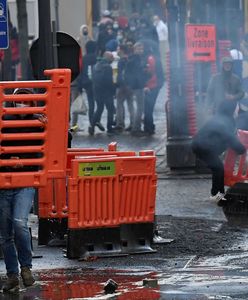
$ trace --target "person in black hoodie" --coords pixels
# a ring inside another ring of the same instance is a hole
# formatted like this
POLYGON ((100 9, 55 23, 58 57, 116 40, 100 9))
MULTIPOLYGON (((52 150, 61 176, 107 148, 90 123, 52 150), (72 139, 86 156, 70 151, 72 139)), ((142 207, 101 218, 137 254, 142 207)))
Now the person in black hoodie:
POLYGON ((78 90, 81 94, 83 88, 86 91, 88 103, 88 109, 89 125, 92 126, 93 117, 95 105, 94 95, 93 91, 92 78, 93 68, 97 61, 97 45, 95 41, 88 41, 85 46, 86 52, 86 53, 83 58, 83 67, 81 72, 77 80, 78 90))
POLYGON ((105 131, 104 126, 100 123, 102 114, 105 106, 107 110, 107 130, 108 134, 113 133, 113 123, 114 109, 115 111, 113 99, 115 92, 115 85, 113 82, 113 71, 111 65, 114 58, 111 52, 106 51, 103 55, 103 58, 97 62, 93 69, 93 75, 92 79, 95 98, 97 104, 97 108, 93 116, 92 126, 89 129, 89 134, 93 136, 95 127, 96 125, 101 131, 105 131))
POLYGON ((211 194, 210 199, 216 201, 216 202, 226 200, 224 197, 225 196, 224 185, 224 166, 222 161, 219 156, 229 148, 233 149, 236 153, 241 154, 245 153, 246 149, 237 138, 236 133, 235 121, 233 117, 233 107, 231 102, 223 101, 219 106, 216 113, 199 131, 193 138, 192 143, 192 149, 196 156, 205 163, 211 169, 212 173, 212 183, 211 194))
POLYGON ((134 123, 132 127, 131 134, 137 136, 141 136, 145 134, 141 129, 142 117, 144 110, 144 89, 146 82, 150 79, 150 75, 147 68, 148 67, 146 57, 144 54, 144 46, 142 42, 137 42, 134 46, 134 53, 128 57, 128 60, 125 67, 124 74, 124 80, 127 87, 131 90, 134 97, 134 101, 136 102, 134 114, 134 123))

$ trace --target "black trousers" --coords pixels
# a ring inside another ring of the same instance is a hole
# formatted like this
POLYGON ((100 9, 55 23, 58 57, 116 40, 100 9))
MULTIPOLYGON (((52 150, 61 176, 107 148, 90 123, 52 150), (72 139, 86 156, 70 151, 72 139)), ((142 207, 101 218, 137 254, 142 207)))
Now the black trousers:
POLYGON ((95 99, 97 104, 97 108, 93 116, 93 120, 92 124, 94 127, 96 123, 101 121, 101 117, 105 106, 107 110, 107 129, 109 132, 112 128, 113 124, 114 110, 115 112, 113 96, 111 95, 104 94, 100 94, 97 92, 95 92, 95 99))
POLYGON ((158 88, 153 88, 155 89, 151 89, 145 96, 144 101, 144 131, 145 131, 149 133, 154 133, 155 129, 155 127, 153 117, 154 109, 159 90, 158 88))
POLYGON ((92 127, 93 119, 94 112, 95 106, 95 102, 94 97, 93 88, 92 84, 90 84, 86 86, 85 89, 87 95, 88 107, 88 112, 89 122, 92 127))
POLYGON ((211 169, 212 175, 212 182, 211 195, 215 195, 219 192, 224 193, 224 166, 222 161, 219 157, 219 155, 213 152, 210 152, 198 149, 193 150, 197 157, 204 162, 205 162, 209 169, 211 169))

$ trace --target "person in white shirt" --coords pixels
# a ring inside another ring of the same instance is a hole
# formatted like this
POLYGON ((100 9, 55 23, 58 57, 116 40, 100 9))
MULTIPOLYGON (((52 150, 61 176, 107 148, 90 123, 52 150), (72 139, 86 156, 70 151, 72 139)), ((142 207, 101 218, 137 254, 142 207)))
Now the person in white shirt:
POLYGON ((165 76, 166 64, 166 53, 167 53, 169 49, 168 34, 168 29, 167 24, 162 21, 158 15, 155 15, 153 18, 154 25, 156 28, 158 34, 159 40, 159 45, 161 60, 163 68, 164 74, 165 76))

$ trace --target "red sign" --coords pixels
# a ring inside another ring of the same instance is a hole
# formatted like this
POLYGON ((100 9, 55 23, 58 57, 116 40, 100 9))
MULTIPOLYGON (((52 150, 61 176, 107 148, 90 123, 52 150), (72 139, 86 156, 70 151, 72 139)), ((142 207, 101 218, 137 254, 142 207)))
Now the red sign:
POLYGON ((185 29, 185 35, 186 57, 188 61, 216 61, 216 30, 215 25, 195 24, 186 24, 185 29))

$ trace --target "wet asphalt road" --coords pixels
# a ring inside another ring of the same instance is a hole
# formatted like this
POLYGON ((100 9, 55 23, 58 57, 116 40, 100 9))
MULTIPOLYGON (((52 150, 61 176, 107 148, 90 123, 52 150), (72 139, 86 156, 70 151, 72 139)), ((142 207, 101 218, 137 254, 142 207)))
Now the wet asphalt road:
MULTIPOLYGON (((132 150, 136 151, 152 149, 156 151, 157 159, 158 184, 156 204, 156 212, 160 234, 165 238, 174 240, 169 244, 152 246, 157 252, 153 254, 133 255, 126 257, 97 259, 93 261, 87 261, 69 260, 64 256, 63 247, 57 247, 37 246, 37 218, 32 214, 30 222, 33 234, 34 251, 33 268, 36 280, 36 284, 28 289, 22 288, 18 295, 5 295, 0 292, 0 299, 59 299, 139 299, 194 300, 217 299, 225 300, 234 299, 248 299, 248 229, 244 227, 236 227, 232 230, 226 231, 228 242, 223 244, 222 251, 204 252, 202 248, 213 247, 218 241, 218 234, 225 240, 225 235, 221 231, 227 221, 222 209, 208 200, 209 195, 210 179, 209 175, 197 175, 191 172, 183 174, 173 174, 167 169, 165 157, 166 131, 166 122, 164 109, 165 97, 165 89, 163 89, 159 97, 155 111, 156 133, 153 137, 133 137, 126 133, 109 137, 105 133, 97 132, 94 137, 89 137, 87 131, 86 116, 80 117, 80 127, 85 130, 77 132, 73 139, 73 147, 102 147, 106 149, 108 144, 113 141, 118 141, 118 150, 132 150), (176 246, 182 236, 196 235, 198 223, 200 232, 208 228, 208 235, 200 234, 191 247, 191 251, 182 251, 176 246), (105 295, 104 290, 104 285, 110 277, 118 283, 117 293, 105 295), (204 243, 204 247, 199 247, 199 252, 196 244, 204 243), (191 231, 189 225, 194 223, 194 231, 191 231), (149 285, 143 284, 146 278, 149 285), (180 235, 176 232, 180 229, 180 235)), ((3 281, 5 271, 3 261, 0 261, 0 275, 3 281)), ((104 114, 103 124, 107 118, 104 114)))

